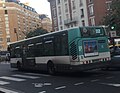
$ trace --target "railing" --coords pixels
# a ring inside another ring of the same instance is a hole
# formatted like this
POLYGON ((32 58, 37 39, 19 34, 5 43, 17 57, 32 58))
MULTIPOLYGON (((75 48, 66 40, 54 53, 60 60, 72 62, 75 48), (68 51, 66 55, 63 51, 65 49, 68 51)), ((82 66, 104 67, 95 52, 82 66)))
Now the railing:
POLYGON ((71 19, 64 20, 64 24, 66 25, 71 23, 75 23, 78 22, 78 17, 73 17, 71 21, 71 19))

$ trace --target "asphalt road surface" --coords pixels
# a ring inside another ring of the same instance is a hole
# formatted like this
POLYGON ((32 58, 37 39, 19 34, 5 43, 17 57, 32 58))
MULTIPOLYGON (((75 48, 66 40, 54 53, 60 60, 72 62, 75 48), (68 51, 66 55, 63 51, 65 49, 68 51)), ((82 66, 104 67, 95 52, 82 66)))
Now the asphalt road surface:
POLYGON ((19 71, 16 69, 11 69, 9 64, 3 63, 1 64, 0 65, 0 93, 120 93, 120 70, 118 69, 113 69, 104 71, 100 70, 94 70, 86 72, 82 73, 84 72, 65 73, 59 73, 55 76, 52 76, 44 72, 40 72, 24 71, 19 71))

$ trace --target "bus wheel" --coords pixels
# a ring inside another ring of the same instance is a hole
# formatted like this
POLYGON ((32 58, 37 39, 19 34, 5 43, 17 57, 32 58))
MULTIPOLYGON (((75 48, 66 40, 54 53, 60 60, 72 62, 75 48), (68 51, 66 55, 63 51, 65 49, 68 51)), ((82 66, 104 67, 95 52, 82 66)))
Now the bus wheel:
POLYGON ((51 75, 55 75, 55 68, 53 62, 48 62, 47 67, 48 73, 51 75))
POLYGON ((21 70, 22 68, 22 64, 19 62, 17 62, 17 66, 18 70, 21 70))

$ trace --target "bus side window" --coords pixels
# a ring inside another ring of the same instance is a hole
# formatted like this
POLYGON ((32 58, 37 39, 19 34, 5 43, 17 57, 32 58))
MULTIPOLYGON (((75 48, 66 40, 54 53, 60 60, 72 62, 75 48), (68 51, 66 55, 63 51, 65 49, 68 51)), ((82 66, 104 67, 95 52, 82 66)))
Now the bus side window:
POLYGON ((54 47, 53 40, 49 40, 44 42, 45 43, 44 46, 44 55, 46 56, 50 56, 54 55, 54 47))
POLYGON ((55 54, 56 56, 60 56, 61 54, 61 40, 60 36, 56 35, 58 36, 55 36, 55 47, 54 45, 55 49, 55 54))
POLYGON ((21 48, 17 48, 14 50, 15 54, 14 56, 18 58, 22 57, 21 56, 21 48))
POLYGON ((61 49, 62 55, 68 55, 68 38, 66 37, 69 37, 65 34, 63 34, 63 36, 61 38, 61 47, 62 51, 61 49))
POLYGON ((41 41, 40 43, 36 43, 35 48, 35 56, 39 57, 37 56, 43 56, 43 45, 41 41))
POLYGON ((27 46, 25 50, 27 57, 34 57, 35 55, 35 45, 34 44, 31 44, 27 45, 27 46))

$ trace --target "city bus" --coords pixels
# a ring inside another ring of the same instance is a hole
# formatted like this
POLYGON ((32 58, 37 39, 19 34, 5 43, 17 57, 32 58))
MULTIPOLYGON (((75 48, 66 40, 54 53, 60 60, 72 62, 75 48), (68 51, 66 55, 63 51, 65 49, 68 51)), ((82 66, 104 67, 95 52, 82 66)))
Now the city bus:
POLYGON ((89 27, 76 27, 67 29, 60 31, 53 32, 38 36, 37 36, 19 41, 11 43, 9 46, 9 48, 11 59, 11 67, 13 68, 24 69, 41 70, 45 70, 49 72, 51 74, 55 74, 55 72, 62 71, 84 71, 92 69, 95 69, 107 66, 108 65, 110 60, 111 60, 108 42, 108 38, 106 34, 105 29, 102 27, 96 26, 91 27, 87 26, 89 27))

